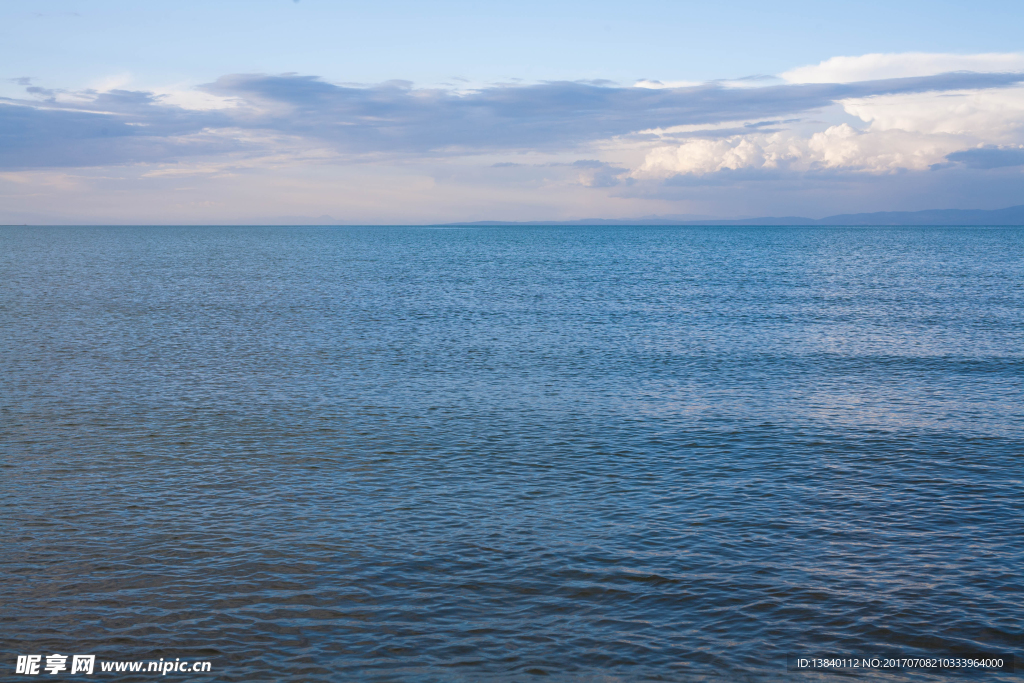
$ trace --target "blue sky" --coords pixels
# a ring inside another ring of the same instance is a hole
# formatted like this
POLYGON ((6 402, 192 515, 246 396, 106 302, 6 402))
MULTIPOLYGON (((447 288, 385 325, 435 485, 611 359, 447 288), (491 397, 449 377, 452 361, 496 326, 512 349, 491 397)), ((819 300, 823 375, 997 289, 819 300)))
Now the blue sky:
POLYGON ((285 0, 205 3, 41 2, 0 5, 0 222, 275 222, 327 215, 347 223, 410 223, 467 220, 531 220, 662 215, 729 217, 936 208, 995 208, 1024 202, 1024 48, 1020 39, 1024 2, 694 3, 677 2, 363 3, 285 0))

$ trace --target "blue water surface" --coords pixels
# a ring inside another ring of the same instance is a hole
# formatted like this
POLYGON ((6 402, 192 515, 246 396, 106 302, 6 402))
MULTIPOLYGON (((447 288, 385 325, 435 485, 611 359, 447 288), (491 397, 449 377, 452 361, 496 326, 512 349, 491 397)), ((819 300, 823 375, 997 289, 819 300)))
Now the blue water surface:
MULTIPOLYGON (((215 681, 432 681, 839 680, 828 675, 786 673, 787 653, 1024 653, 1024 228, 347 227, 0 227, 0 446, 2 457, 0 628, 6 677, 17 654, 89 653, 112 660, 210 659, 215 681)), ((956 674, 860 674, 859 679, 950 680, 956 674)), ((983 681, 1017 680, 1013 674, 987 673, 983 681)))

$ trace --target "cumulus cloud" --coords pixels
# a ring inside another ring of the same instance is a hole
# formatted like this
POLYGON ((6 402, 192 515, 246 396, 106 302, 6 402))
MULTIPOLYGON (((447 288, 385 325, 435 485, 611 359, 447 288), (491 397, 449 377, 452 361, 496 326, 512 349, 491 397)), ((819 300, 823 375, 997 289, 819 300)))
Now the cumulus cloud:
MULTIPOLYGON (((888 173, 901 170, 927 170, 950 160, 987 168, 1017 165, 1004 162, 1016 157, 1011 152, 960 153, 978 147, 993 150, 1024 143, 1024 86, 1011 85, 997 88, 958 88, 877 93, 862 97, 837 98, 836 102, 844 113, 857 120, 828 126, 816 131, 777 130, 772 133, 731 131, 726 137, 716 130, 678 145, 661 145, 653 148, 632 175, 636 178, 664 178, 679 174, 701 175, 723 170, 784 168, 803 172, 819 169, 839 169, 875 173, 888 173)), ((1007 55, 979 55, 988 60, 1007 55)), ((1007 60, 996 61, 996 66, 1003 66, 1007 60)), ((950 64, 940 63, 938 69, 950 64)))
POLYGON ((964 142, 953 136, 925 135, 901 130, 861 131, 844 122, 805 137, 787 133, 741 135, 717 140, 695 139, 679 145, 657 147, 648 153, 643 163, 631 174, 635 178, 665 178, 680 174, 701 175, 729 169, 785 169, 795 171, 811 171, 817 169, 841 169, 877 173, 883 173, 901 170, 925 170, 944 161, 947 155, 963 148, 964 142))

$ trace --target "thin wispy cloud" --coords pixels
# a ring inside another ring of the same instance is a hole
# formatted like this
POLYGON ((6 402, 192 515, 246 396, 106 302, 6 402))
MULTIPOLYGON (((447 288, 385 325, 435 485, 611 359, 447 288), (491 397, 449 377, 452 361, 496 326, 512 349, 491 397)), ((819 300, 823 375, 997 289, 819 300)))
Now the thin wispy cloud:
POLYGON ((897 78, 921 77, 953 72, 996 73, 1019 73, 1024 71, 1024 53, 997 53, 966 55, 938 53, 874 53, 854 56, 836 56, 814 65, 807 65, 783 72, 780 77, 789 83, 846 83, 897 78))
POLYGON ((221 109, 192 109, 173 104, 157 93, 120 90, 60 93, 35 87, 32 99, 4 100, 0 115, 5 133, 0 143, 0 161, 5 167, 102 165, 109 163, 144 162, 242 149, 246 143, 239 130, 262 130, 321 141, 346 154, 401 153, 476 153, 519 149, 564 150, 649 129, 799 115, 840 102, 865 113, 878 98, 964 91, 1003 89, 1024 80, 1024 74, 955 73, 844 84, 779 85, 738 89, 715 84, 654 89, 571 82, 495 86, 468 92, 416 88, 408 82, 392 82, 366 87, 339 86, 308 75, 236 75, 223 77, 199 90, 235 103, 221 109), (204 134, 200 146, 194 136, 204 134))

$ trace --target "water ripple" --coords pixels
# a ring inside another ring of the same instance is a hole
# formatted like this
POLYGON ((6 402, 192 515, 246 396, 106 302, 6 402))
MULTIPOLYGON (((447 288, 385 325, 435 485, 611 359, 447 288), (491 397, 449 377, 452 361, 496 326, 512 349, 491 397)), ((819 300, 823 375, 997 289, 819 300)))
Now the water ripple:
MULTIPOLYGON (((405 228, 1 228, 0 255, 0 439, 4 486, 0 633, 7 663, 17 653, 76 652, 114 660, 209 659, 217 680, 509 681, 785 680, 786 652, 935 654, 979 651, 1024 653, 1020 531, 1024 516, 1024 231, 1017 229, 520 228, 446 231, 405 228)), ((924 673, 867 676, 879 680, 948 680, 924 673)))

